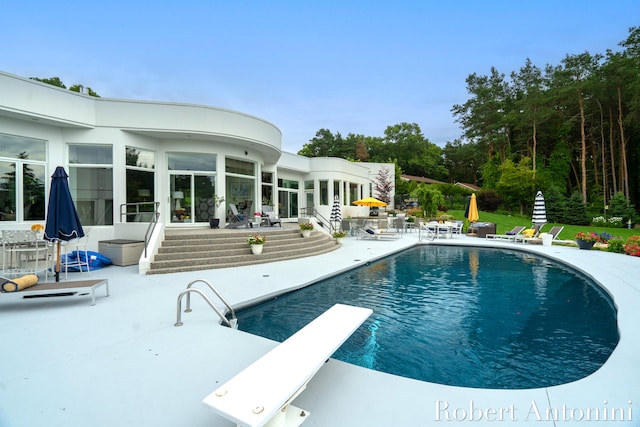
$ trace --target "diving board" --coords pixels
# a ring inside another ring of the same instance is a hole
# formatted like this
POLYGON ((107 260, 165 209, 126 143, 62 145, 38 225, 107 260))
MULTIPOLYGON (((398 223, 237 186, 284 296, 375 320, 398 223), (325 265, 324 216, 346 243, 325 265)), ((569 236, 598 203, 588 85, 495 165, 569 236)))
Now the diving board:
POLYGON ((242 426, 250 427, 267 426, 298 426, 305 420, 309 413, 289 405, 305 388, 307 384, 329 358, 358 328, 372 313, 372 309, 336 304, 308 324, 227 382, 205 398, 203 402, 224 417, 242 426))

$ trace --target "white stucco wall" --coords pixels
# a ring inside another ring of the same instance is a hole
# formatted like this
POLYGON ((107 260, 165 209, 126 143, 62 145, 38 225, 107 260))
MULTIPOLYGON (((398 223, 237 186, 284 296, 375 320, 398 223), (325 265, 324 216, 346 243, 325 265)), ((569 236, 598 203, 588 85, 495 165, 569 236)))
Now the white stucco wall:
MULTIPOLYGON (((282 133, 276 126, 264 120, 244 113, 204 105, 97 98, 5 73, 0 72, 0 132, 11 135, 40 139, 47 142, 47 194, 50 183, 49 177, 57 165, 69 167, 67 144, 111 145, 113 157, 113 215, 115 224, 120 223, 119 206, 126 202, 126 147, 153 151, 156 155, 154 200, 161 203, 161 216, 167 225, 180 226, 166 221, 170 214, 169 174, 166 156, 171 152, 212 153, 217 155, 216 171, 218 188, 224 189, 225 158, 233 158, 256 163, 256 177, 254 194, 260 195, 260 174, 262 170, 274 173, 273 193, 278 194, 277 179, 290 179, 299 181, 298 197, 300 207, 305 207, 308 191, 304 187, 304 181, 312 180, 317 184, 313 191, 316 207, 324 215, 329 216, 331 206, 318 206, 319 192, 317 183, 321 180, 330 181, 329 196, 333 201, 333 181, 341 183, 341 193, 350 182, 359 185, 365 198, 370 195, 371 180, 384 164, 351 162, 337 158, 309 158, 282 151, 282 133)), ((97 250, 97 241, 116 238, 115 226, 91 226, 93 245, 97 250)), ((343 206, 344 216, 368 214, 368 208, 343 206)), ((30 225, 8 221, 0 223, 1 228, 23 228, 30 225)), ((224 219, 226 209, 222 206, 216 215, 224 219)), ((388 166, 391 171, 395 170, 392 164, 388 166)))

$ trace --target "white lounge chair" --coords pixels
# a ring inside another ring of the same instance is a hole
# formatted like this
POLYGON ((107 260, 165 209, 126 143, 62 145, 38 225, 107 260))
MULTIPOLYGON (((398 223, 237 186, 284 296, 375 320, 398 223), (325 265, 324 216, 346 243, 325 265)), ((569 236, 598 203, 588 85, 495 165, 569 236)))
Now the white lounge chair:
POLYGON ((266 354, 209 395, 202 401, 226 418, 242 426, 287 425, 298 425, 310 414, 289 404, 305 389, 307 384, 330 357, 358 328, 373 312, 369 309, 340 304, 336 304, 285 341, 266 354))
MULTIPOLYGON (((525 243, 542 243, 542 238, 540 237, 540 233, 536 233, 536 235, 532 237, 526 237, 522 235, 517 236, 515 241, 525 243)), ((555 240, 562 230, 563 230, 564 226, 553 226, 550 231, 546 233, 553 236, 551 241, 555 240)))
POLYGON ((380 229, 366 228, 359 228, 357 238, 363 240, 393 240, 401 238, 401 233, 394 231, 381 231, 380 229))
POLYGON ((107 298, 109 295, 109 283, 108 279, 85 280, 80 281, 39 283, 21 290, 14 291, 13 289, 18 289, 16 281, 4 278, 0 278, 2 284, 0 289, 9 289, 9 291, 4 291, 0 293, 0 298, 5 299, 11 298, 18 299, 28 299, 42 297, 55 297, 82 296, 91 295, 91 305, 95 305, 96 301, 95 292, 97 288, 104 286, 107 298), (11 287, 7 285, 16 285, 11 287))
POLYGON ((526 226, 516 226, 510 231, 505 234, 488 234, 484 237, 487 239, 493 239, 502 240, 515 241, 517 236, 519 236, 522 232, 522 231, 526 229, 526 226))

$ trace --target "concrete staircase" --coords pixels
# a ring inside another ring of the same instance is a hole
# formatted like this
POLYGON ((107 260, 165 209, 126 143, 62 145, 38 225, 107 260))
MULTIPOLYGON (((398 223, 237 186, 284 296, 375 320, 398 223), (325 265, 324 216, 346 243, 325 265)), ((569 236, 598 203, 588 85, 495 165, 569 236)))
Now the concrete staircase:
POLYGON ((159 274, 203 270, 257 264, 305 257, 322 254, 336 249, 340 246, 328 235, 317 230, 313 230, 309 238, 303 238, 297 226, 293 228, 273 228, 235 229, 231 230, 217 229, 165 230, 165 239, 153 261, 147 274, 159 274), (249 235, 258 233, 266 236, 266 241, 261 255, 253 255, 247 241, 249 235))

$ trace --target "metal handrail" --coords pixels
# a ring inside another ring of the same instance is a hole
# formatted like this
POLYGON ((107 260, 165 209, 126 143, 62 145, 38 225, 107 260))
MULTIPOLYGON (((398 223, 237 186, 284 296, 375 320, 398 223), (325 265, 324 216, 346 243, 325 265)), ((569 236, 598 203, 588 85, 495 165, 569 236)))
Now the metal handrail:
POLYGON ((149 242, 157 224, 160 215, 159 208, 159 202, 139 202, 135 203, 126 203, 120 205, 120 213, 121 221, 127 222, 128 217, 133 215, 135 216, 144 213, 152 213, 152 215, 145 233, 144 244, 144 256, 147 257, 147 250, 149 242), (153 212, 140 210, 141 206, 149 205, 153 204, 153 212), (135 212, 127 212, 127 207, 135 207, 135 212))
POLYGON ((237 329, 237 319, 233 308, 224 297, 220 294, 218 290, 212 286, 209 282, 203 279, 197 279, 192 281, 188 284, 186 289, 179 294, 177 302, 177 321, 175 326, 182 326, 181 317, 181 305, 182 299, 186 294, 187 298, 185 312, 191 312, 190 294, 194 292, 202 296, 209 305, 219 316, 223 322, 233 329, 237 329), (229 319, 223 314, 217 306, 215 306, 203 291, 196 288, 192 288, 193 285, 200 282, 203 283, 219 298, 229 311, 231 318, 229 319))
POLYGON ((324 226, 324 223, 330 224, 329 225, 330 234, 333 234, 334 232, 340 230, 334 226, 333 221, 328 220, 314 208, 310 214, 308 208, 301 208, 302 213, 305 215, 312 216, 319 220, 321 226, 324 226))

